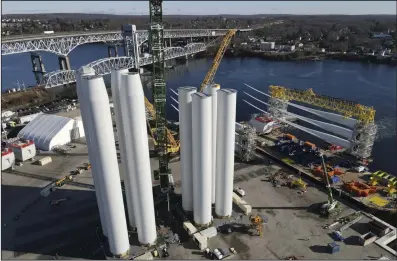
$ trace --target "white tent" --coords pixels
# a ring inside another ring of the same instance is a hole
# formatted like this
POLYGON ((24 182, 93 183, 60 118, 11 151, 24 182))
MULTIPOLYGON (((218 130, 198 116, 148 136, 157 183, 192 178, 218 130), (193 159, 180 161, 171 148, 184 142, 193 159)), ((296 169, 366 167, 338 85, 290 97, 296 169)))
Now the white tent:
POLYGON ((50 151, 56 146, 64 145, 71 142, 72 138, 79 138, 75 136, 84 137, 84 130, 81 123, 81 119, 74 119, 48 114, 40 114, 34 119, 30 122, 19 132, 18 137, 34 141, 36 147, 42 150, 50 151))

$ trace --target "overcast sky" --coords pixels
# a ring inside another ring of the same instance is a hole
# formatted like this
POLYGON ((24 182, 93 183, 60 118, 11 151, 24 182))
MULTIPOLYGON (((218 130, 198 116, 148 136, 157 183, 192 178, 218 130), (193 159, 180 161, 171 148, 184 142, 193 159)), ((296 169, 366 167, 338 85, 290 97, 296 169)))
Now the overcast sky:
MULTIPOLYGON (((163 4, 163 10, 164 14, 192 14, 203 15, 226 14, 327 14, 396 14, 396 1, 331 1, 327 2, 321 1, 230 1, 209 1, 205 2, 193 1, 165 1, 163 4)), ((2 1, 2 14, 29 13, 94 13, 147 15, 149 10, 149 1, 56 1, 2 1)))

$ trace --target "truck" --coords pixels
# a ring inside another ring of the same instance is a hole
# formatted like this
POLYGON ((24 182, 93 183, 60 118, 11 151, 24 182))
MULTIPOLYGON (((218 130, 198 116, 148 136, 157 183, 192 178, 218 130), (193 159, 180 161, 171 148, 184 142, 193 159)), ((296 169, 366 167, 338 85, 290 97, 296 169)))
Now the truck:
POLYGON ((47 34, 54 34, 54 31, 45 31, 42 33, 47 34))

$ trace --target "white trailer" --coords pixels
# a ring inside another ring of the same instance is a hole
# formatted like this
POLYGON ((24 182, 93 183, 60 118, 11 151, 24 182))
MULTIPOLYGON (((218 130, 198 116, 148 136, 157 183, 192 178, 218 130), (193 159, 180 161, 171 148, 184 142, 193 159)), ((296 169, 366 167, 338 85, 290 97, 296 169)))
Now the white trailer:
POLYGON ((36 155, 36 148, 34 142, 31 140, 27 140, 29 141, 23 142, 19 141, 11 145, 11 148, 15 155, 15 158, 20 161, 25 161, 30 159, 33 160, 36 155))
POLYGON ((2 171, 6 170, 10 168, 14 168, 15 162, 15 156, 11 149, 8 148, 3 151, 2 152, 2 171))

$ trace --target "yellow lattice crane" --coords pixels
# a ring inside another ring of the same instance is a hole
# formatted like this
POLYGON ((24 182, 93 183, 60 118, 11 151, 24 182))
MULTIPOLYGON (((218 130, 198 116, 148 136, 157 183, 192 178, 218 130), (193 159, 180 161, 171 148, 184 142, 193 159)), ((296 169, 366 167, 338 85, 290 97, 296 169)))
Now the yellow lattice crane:
POLYGON ((235 29, 230 29, 225 35, 223 39, 210 69, 207 73, 202 83, 200 88, 200 92, 202 92, 203 91, 205 86, 212 83, 215 75, 222 59, 227 48, 233 36, 236 34, 237 30, 235 29))
POLYGON ((360 123, 368 124, 374 122, 375 116, 375 110, 371 107, 364 106, 357 103, 327 96, 315 94, 312 89, 303 90, 289 89, 279 86, 275 86, 271 85, 269 88, 269 92, 273 98, 277 98, 286 101, 292 100, 301 102, 309 104, 334 111, 339 113, 347 117, 353 117, 357 119, 360 123))
MULTIPOLYGON (((180 146, 179 142, 175 140, 174 136, 173 136, 168 128, 167 129, 167 133, 168 145, 167 152, 170 153, 176 153, 179 151, 180 147, 180 146)), ((147 110, 153 119, 155 119, 156 115, 154 108, 154 107, 145 96, 145 106, 147 110)), ((156 146, 156 140, 152 129, 149 124, 148 128, 154 143, 155 143, 156 146)))

